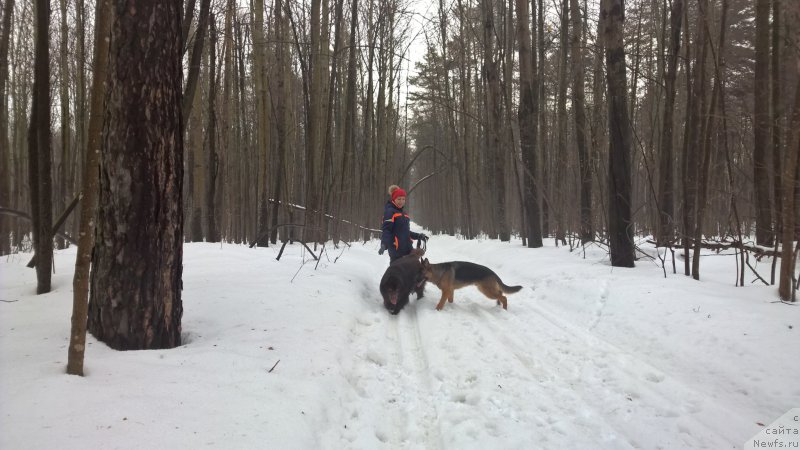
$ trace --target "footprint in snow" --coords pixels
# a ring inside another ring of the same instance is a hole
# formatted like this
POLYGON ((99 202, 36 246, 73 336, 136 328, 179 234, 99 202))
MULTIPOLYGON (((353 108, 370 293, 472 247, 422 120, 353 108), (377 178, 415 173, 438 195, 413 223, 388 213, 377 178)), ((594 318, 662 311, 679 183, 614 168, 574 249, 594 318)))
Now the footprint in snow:
POLYGON ((650 373, 645 376, 645 379, 651 382, 656 383, 660 383, 666 378, 662 375, 653 373, 650 373))

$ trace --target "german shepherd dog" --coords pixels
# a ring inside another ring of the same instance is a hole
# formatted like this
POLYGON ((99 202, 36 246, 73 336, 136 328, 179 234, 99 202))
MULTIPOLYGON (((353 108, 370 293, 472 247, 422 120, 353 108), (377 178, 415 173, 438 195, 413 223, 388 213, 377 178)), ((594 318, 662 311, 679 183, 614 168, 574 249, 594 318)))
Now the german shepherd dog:
POLYGON ((424 250, 414 249, 411 253, 392 262, 385 272, 380 283, 380 291, 383 298, 384 306, 393 314, 398 314, 403 307, 409 302, 409 297, 412 291, 417 294, 417 299, 423 297, 426 280, 422 273, 422 266, 419 258, 424 254, 424 250))
POLYGON ((423 273, 426 279, 436 285, 442 292, 442 296, 435 309, 440 310, 444 307, 446 300, 452 303, 455 290, 466 286, 475 285, 487 298, 497 300, 497 304, 507 310, 507 298, 502 294, 510 294, 515 293, 522 289, 522 286, 507 286, 502 281, 493 271, 484 266, 469 262, 457 261, 434 264, 430 264, 428 259, 423 259, 421 263, 423 273))

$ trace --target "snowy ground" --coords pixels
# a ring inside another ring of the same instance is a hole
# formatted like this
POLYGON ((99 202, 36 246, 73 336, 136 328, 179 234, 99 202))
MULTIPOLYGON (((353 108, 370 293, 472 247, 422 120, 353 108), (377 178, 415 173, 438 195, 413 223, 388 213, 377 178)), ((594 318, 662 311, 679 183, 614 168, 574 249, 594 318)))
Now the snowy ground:
POLYGON ((510 296, 506 312, 471 287, 456 291, 455 302, 435 311, 440 291, 429 284, 426 296, 392 317, 383 309, 377 284, 389 258, 377 256, 377 241, 328 252, 316 270, 301 246, 289 246, 280 262, 275 260, 279 248, 250 249, 236 245, 192 244, 185 245, 183 346, 174 350, 115 352, 90 337, 84 378, 65 375, 75 249, 57 252, 53 293, 35 296, 35 272, 24 267, 31 255, 13 255, 0 262, 0 448, 111 448, 436 449, 515 449, 736 448, 791 408, 800 406, 799 307, 774 302, 777 289, 756 284, 734 288, 735 264, 731 256, 704 256, 701 283, 670 272, 667 278, 653 261, 641 259, 635 269, 612 269, 602 249, 571 252, 566 248, 524 249, 519 242, 471 241, 436 235, 427 245, 430 261, 467 260, 490 266, 509 285, 523 284, 524 290, 510 296))

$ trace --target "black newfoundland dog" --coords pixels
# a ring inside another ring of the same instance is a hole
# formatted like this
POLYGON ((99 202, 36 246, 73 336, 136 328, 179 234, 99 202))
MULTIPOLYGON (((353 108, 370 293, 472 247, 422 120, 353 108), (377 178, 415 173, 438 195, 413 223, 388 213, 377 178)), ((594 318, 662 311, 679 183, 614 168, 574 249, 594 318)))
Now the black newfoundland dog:
POLYGON ((420 258, 424 252, 415 249, 411 254, 396 260, 387 268, 380 282, 380 291, 386 308, 392 314, 398 314, 409 301, 409 297, 412 291, 417 294, 417 299, 423 297, 425 284, 426 280, 423 274, 420 258))

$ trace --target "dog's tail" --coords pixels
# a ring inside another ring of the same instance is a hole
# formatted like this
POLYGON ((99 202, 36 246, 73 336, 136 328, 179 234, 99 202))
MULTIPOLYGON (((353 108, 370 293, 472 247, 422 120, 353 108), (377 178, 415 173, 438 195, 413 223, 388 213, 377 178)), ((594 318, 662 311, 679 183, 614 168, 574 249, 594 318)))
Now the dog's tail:
POLYGON ((501 279, 497 276, 497 281, 498 285, 502 288, 503 293, 510 294, 516 293, 522 289, 522 286, 519 285, 515 286, 509 286, 503 283, 501 279))

